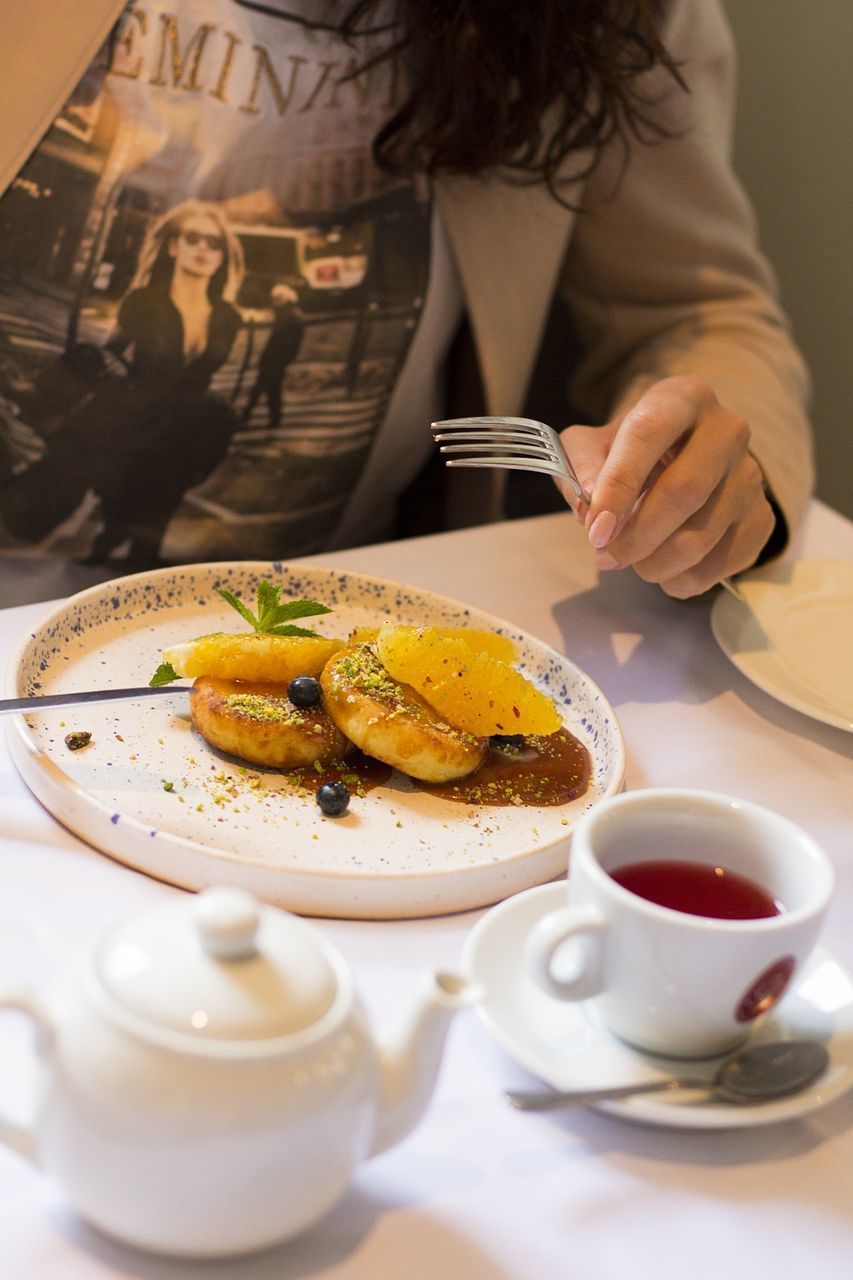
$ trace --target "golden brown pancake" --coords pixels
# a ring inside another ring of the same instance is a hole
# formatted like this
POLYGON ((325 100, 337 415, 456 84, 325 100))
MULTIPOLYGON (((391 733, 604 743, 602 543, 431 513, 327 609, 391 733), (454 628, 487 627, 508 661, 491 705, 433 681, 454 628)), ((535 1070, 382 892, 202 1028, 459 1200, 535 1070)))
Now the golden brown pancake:
POLYGON ((296 707, 287 697, 287 685, 226 680, 205 676, 196 679, 190 693, 190 711, 193 724, 206 740, 218 749, 256 764, 285 769, 343 758, 352 750, 352 745, 323 709, 321 703, 307 708, 296 707))
POLYGON ((472 736, 445 723, 414 689, 393 679, 381 664, 370 644, 356 644, 337 653, 328 661, 320 677, 326 710, 342 733, 364 752, 417 779, 437 783, 464 777, 479 766, 486 754, 489 740, 472 736))

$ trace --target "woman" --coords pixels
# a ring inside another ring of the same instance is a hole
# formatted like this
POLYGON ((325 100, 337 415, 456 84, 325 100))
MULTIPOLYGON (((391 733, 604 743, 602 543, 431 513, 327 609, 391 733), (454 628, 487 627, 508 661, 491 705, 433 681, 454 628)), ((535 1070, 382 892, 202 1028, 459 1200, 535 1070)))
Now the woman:
MULTIPOLYGON (((349 167, 350 137, 373 102, 388 108, 374 135, 374 166, 426 182, 458 277, 455 295, 448 268, 438 290, 470 316, 490 412, 519 413, 550 300, 558 293, 569 311, 582 351, 574 395, 591 427, 572 425, 564 439, 593 503, 581 515, 603 570, 628 566, 672 596, 693 595, 779 549, 805 510, 813 476, 805 402, 807 379, 775 296, 772 274, 757 249, 751 212, 729 164, 734 53, 719 0, 544 0, 532 6, 513 0, 330 0, 294 0, 286 7, 207 0, 212 14, 202 25, 197 4, 175 0, 176 48, 195 48, 199 58, 184 71, 181 121, 192 109, 228 122, 231 133, 198 127, 188 136, 226 149, 202 156, 196 168, 214 190, 244 200, 262 192, 295 225, 314 225, 315 199, 333 199, 349 167), (345 101, 340 160, 320 125, 345 101), (386 95, 371 87, 393 66, 386 95)), ((389 411, 365 460, 347 479, 347 509, 322 546, 329 548, 381 536, 373 514, 402 493, 429 448, 426 422, 446 409, 430 380, 444 366, 447 311, 428 302, 416 384, 390 384, 381 390, 389 411)), ((164 130, 174 121, 174 87, 155 76, 136 10, 102 0, 99 19, 81 16, 71 0, 57 0, 51 14, 65 13, 64 40, 42 54, 59 87, 84 73, 86 56, 117 20, 108 66, 139 115, 154 109, 164 130)), ((52 116, 45 102, 27 117, 30 151, 52 116)), ((28 149, 22 142, 0 168, 13 177, 28 149)), ((265 472, 265 511, 275 511, 281 495, 265 472)), ((354 205, 322 209, 326 225, 337 225, 354 205)), ((283 534, 277 555, 291 549, 283 534)), ((65 101, 57 87, 53 112, 65 101)))
MULTIPOLYGON (((788 535, 787 521, 758 458, 765 443, 751 433, 747 410, 762 411, 761 398, 743 385, 770 372, 761 352, 771 329, 784 328, 784 320, 770 303, 771 276, 762 281, 765 297, 714 258, 722 228, 712 224, 723 208, 732 221, 731 260, 744 249, 734 225, 749 215, 728 165, 726 128, 731 96, 726 65, 733 53, 715 6, 664 0, 582 0, 578 3, 443 3, 424 7, 418 0, 397 0, 394 54, 405 62, 411 92, 375 141, 379 161, 392 168, 425 169, 441 181, 444 175, 504 175, 510 183, 543 184, 556 202, 579 203, 575 232, 564 259, 561 283, 591 376, 610 381, 610 415, 596 427, 572 426, 562 438, 592 502, 578 510, 603 572, 628 566, 675 597, 691 596, 783 549, 788 535), (632 191, 632 166, 645 165, 654 184, 656 160, 690 139, 690 109, 717 164, 715 200, 704 223, 691 184, 689 152, 680 175, 663 161, 657 185, 632 191), (721 403, 702 366, 721 371, 722 395, 740 342, 760 357, 753 368, 739 370, 732 379, 739 402, 721 403), (706 66, 716 83, 692 82, 693 64, 706 66), (767 326, 764 337, 749 330, 758 317, 767 326), (621 351, 611 333, 622 326, 621 351), (707 350, 690 362, 702 339, 707 350), (595 237, 583 234, 596 221, 595 237)), ((813 478, 808 428, 801 415, 789 444, 802 478, 794 508, 798 516, 813 478)), ((354 33, 383 13, 382 0, 357 0, 348 13, 344 29, 354 33)), ((800 402, 808 380, 793 350, 782 398, 800 402)), ((779 402, 779 387, 764 387, 774 404, 779 402)))
POLYGON ((138 270, 119 310, 114 333, 106 347, 123 359, 130 349, 129 376, 141 385, 162 385, 164 379, 171 389, 192 385, 195 390, 207 391, 213 374, 226 360, 240 324, 240 314, 232 304, 244 275, 242 248, 221 210, 213 203, 189 199, 168 212, 152 226, 141 249, 138 270))
POLYGON ((126 565, 156 561, 163 532, 185 491, 205 478, 225 456, 237 420, 229 405, 209 390, 213 375, 227 359, 242 320, 233 302, 243 275, 243 251, 221 210, 212 203, 189 199, 156 220, 143 243, 135 278, 119 309, 114 331, 104 347, 124 365, 126 377, 99 383, 57 433, 45 458, 8 487, 2 502, 3 519, 13 533, 24 538, 42 537, 69 516, 90 488, 100 500, 100 529, 89 554, 97 562, 118 551, 126 565), (95 459, 84 471, 79 466, 80 457, 95 459))

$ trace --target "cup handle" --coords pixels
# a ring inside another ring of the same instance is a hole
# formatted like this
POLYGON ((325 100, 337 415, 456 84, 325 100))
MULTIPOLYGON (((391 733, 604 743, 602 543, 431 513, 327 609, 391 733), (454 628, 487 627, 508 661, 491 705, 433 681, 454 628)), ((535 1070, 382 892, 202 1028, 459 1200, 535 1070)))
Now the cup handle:
POLYGON ((537 984, 550 995, 565 1001, 581 1000, 598 994, 603 988, 603 944, 608 922, 596 908, 589 906, 569 906, 557 910, 544 917, 531 932, 525 948, 525 956, 528 968, 537 984), (571 938, 581 939, 583 944, 579 949, 576 973, 569 975, 556 975, 553 970, 554 956, 561 945, 571 938))
MULTIPOLYGON (((35 1023, 37 1030, 37 1048, 46 1045, 53 1036, 53 1026, 47 1014, 35 1000, 19 988, 0 986, 0 1008, 8 1008, 23 1013, 35 1023)), ((7 1118, 0 1114, 0 1141, 28 1159, 35 1161, 35 1135, 32 1123, 22 1124, 7 1118)))

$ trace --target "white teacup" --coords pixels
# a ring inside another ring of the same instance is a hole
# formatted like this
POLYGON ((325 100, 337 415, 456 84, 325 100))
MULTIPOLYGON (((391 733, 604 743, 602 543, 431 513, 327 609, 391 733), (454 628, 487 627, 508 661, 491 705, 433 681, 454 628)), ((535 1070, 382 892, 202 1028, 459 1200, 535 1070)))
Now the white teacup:
POLYGON ((743 1040, 759 1019, 776 1003, 816 943, 835 882, 829 858, 806 832, 784 817, 747 801, 690 789, 648 789, 619 795, 601 803, 580 821, 572 839, 567 905, 541 920, 527 941, 526 958, 537 984, 561 1001, 592 999, 603 1023, 622 1039, 647 1052, 678 1057, 708 1056, 729 1050, 743 1040), (725 907, 717 898, 722 884, 729 896, 728 910, 781 909, 757 918, 731 918, 693 913, 697 906, 719 912, 725 907), (662 905, 643 895, 660 890, 676 891, 678 906, 662 905), (659 860, 688 864, 686 868, 648 867, 659 860), (612 874, 634 878, 634 891, 619 884, 612 874), (700 894, 685 910, 685 892, 700 894))

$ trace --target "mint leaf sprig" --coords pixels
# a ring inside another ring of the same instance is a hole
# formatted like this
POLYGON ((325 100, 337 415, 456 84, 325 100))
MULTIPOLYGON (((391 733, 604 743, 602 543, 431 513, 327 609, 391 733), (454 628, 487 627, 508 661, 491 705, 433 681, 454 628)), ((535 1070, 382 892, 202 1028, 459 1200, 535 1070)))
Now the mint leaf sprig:
MULTIPOLYGON (((332 612, 330 608, 320 602, 308 599, 291 600, 281 604, 281 586, 277 587, 265 580, 260 580, 257 590, 257 616, 237 595, 225 588, 215 587, 217 594, 239 613, 255 632, 279 636, 316 637, 317 633, 313 630, 293 625, 293 619, 320 615, 332 612)), ((170 663, 164 662, 159 665, 149 682, 149 687, 161 687, 181 678, 170 663)))
POLYGON ((260 580, 257 590, 257 616, 253 613, 239 597, 225 588, 217 587, 215 592, 242 616, 256 632, 280 636, 317 637, 315 630, 294 626, 292 620, 330 613, 331 609, 319 602, 308 599, 291 600, 281 604, 281 586, 277 587, 265 580, 260 580))
POLYGON ((160 664, 149 682, 149 687, 159 687, 164 686, 180 678, 171 663, 164 662, 160 664))

